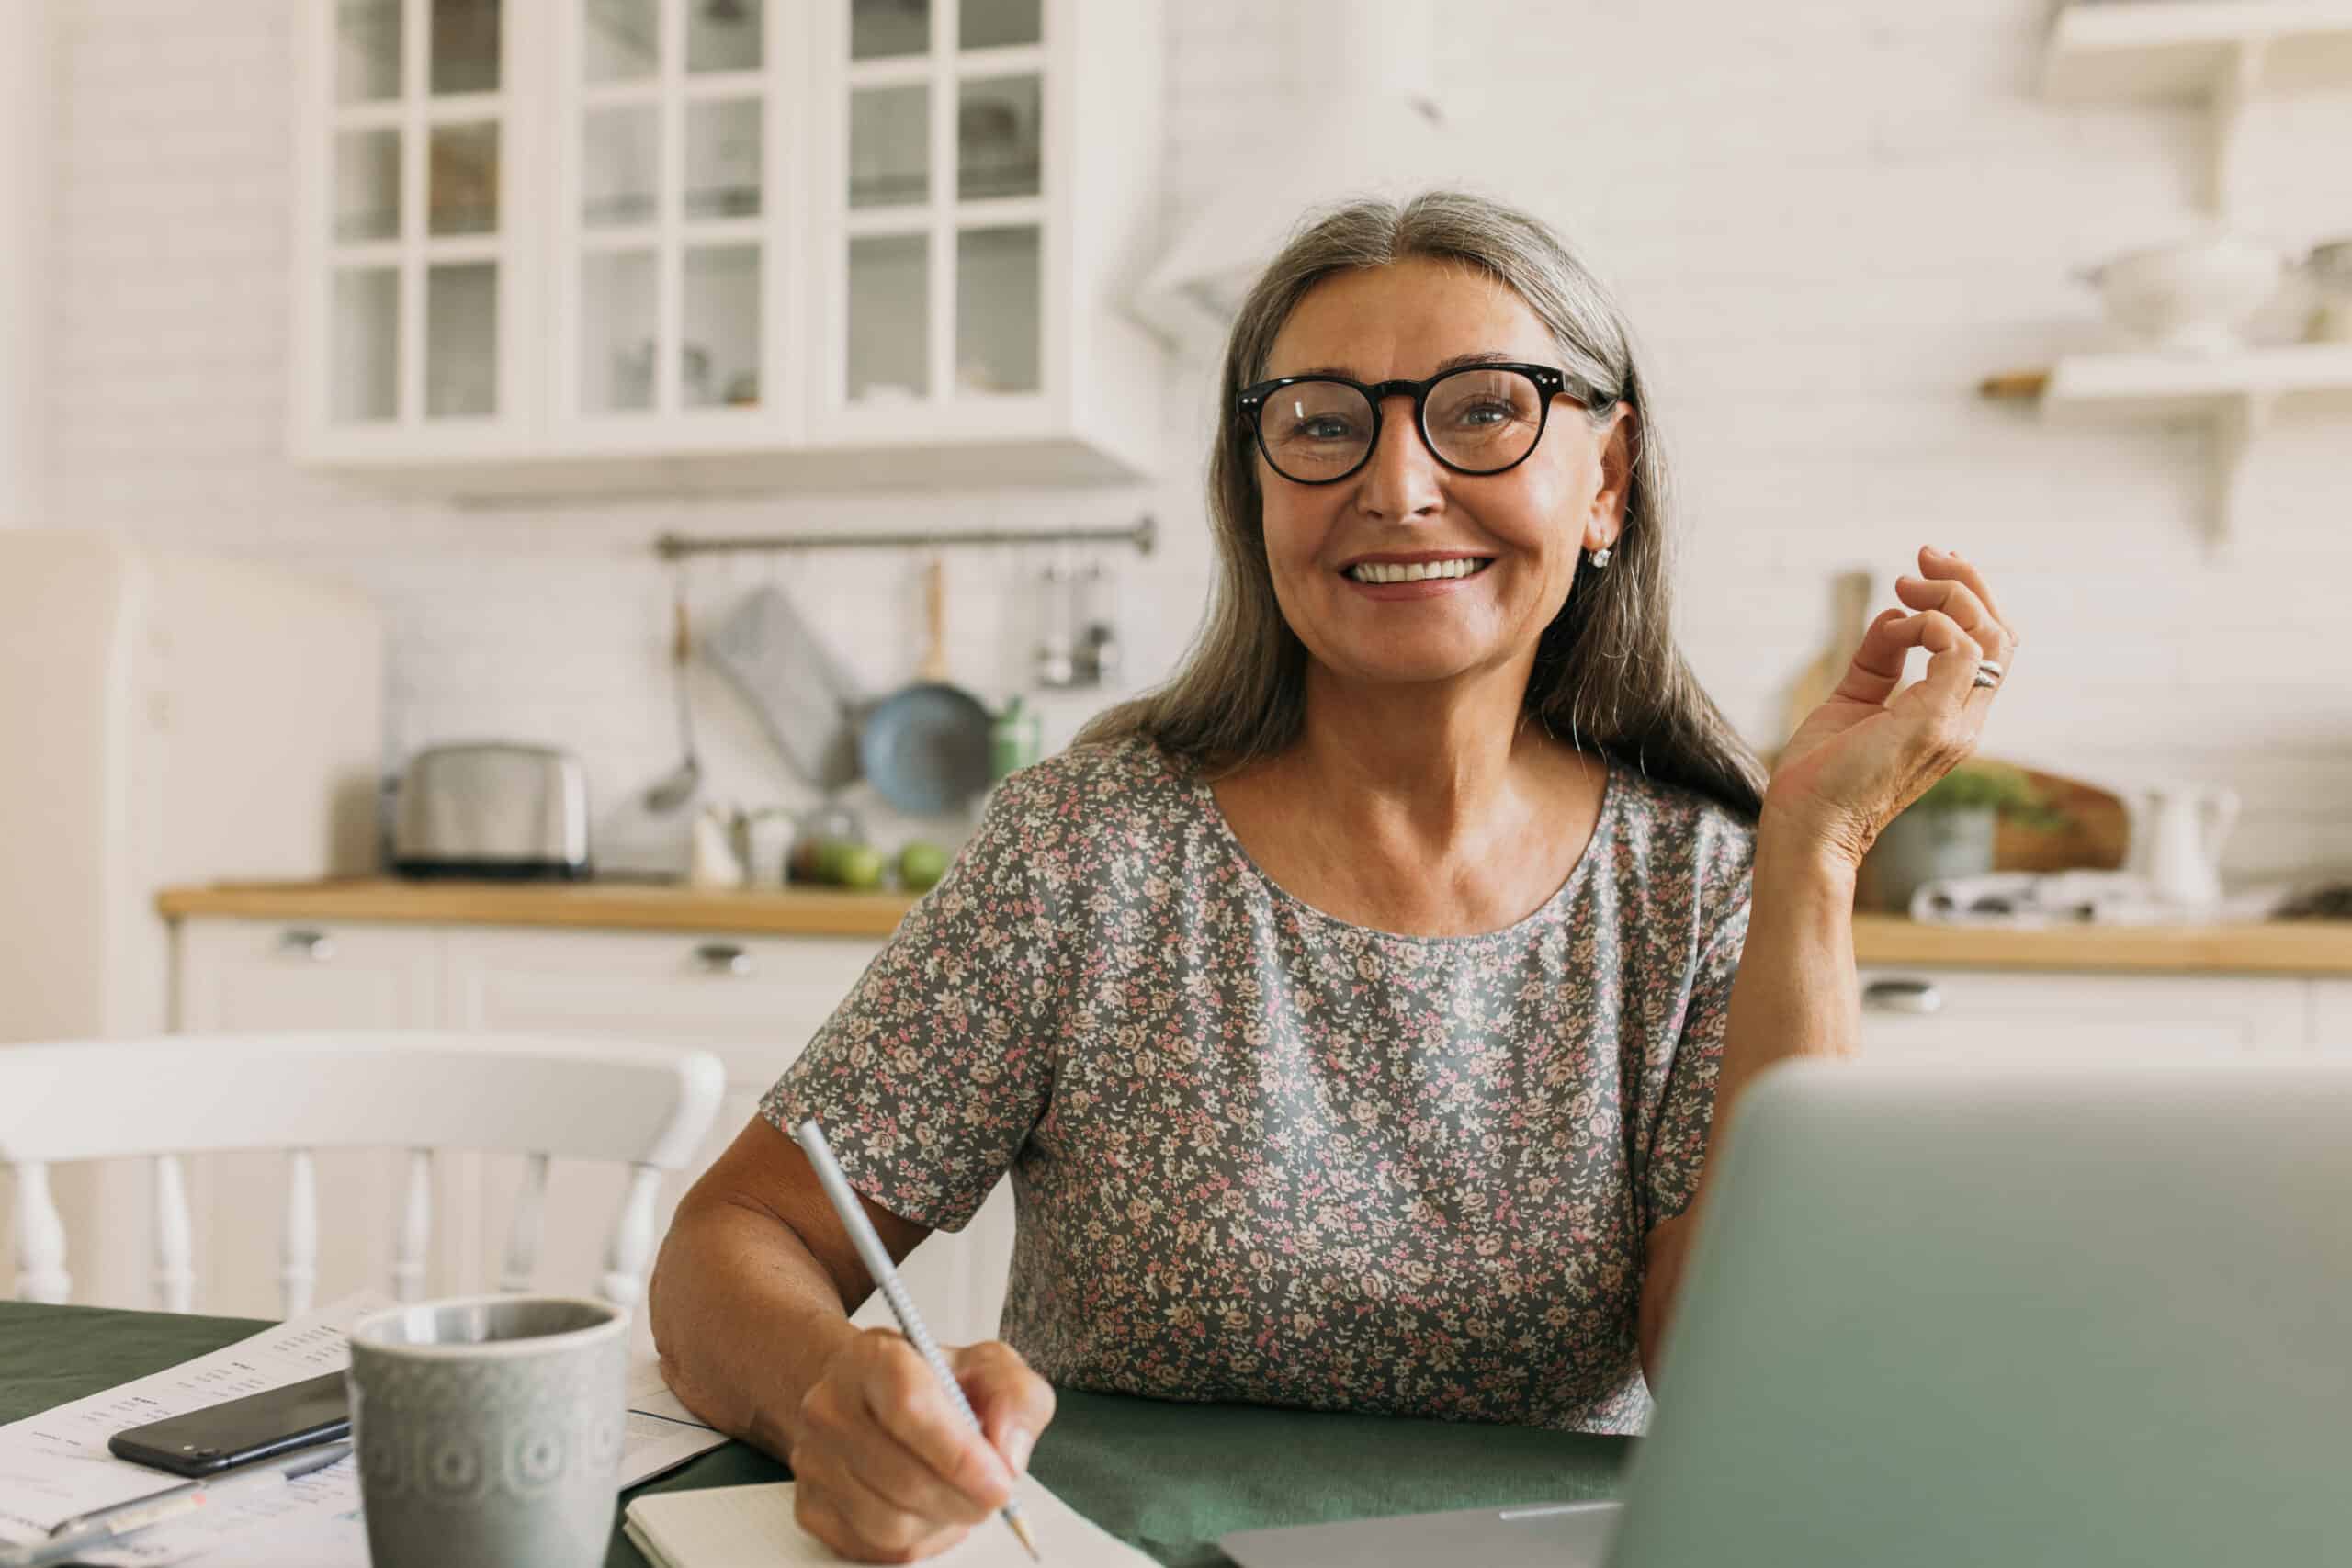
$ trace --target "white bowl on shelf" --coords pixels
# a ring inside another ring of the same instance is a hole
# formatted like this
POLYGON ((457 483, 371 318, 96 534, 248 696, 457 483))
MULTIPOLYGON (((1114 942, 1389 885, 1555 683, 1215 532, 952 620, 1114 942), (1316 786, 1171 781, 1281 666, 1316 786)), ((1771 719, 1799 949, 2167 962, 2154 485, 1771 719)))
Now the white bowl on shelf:
POLYGON ((2244 325, 2274 298, 2295 261, 2278 248, 2236 236, 2217 234, 2127 254, 2076 276, 2099 290, 2109 319, 2146 346, 2162 352, 2207 355, 2231 352, 2245 347, 2244 325))

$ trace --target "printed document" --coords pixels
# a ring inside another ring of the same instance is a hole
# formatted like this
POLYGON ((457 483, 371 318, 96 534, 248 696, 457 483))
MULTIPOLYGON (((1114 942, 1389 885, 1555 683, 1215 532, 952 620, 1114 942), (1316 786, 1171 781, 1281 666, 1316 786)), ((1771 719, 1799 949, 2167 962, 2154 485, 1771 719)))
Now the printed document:
MULTIPOLYGON (((348 1329, 361 1316, 396 1303, 379 1292, 357 1293, 191 1361, 0 1427, 0 1544, 36 1539, 65 1517, 180 1485, 183 1478, 117 1459, 107 1449, 107 1438, 119 1430, 345 1368, 349 1365, 348 1329)), ((356 1461, 349 1459, 286 1484, 126 1539, 120 1545, 80 1559, 99 1568, 162 1568, 162 1564, 234 1562, 241 1568, 366 1568, 368 1556, 356 1461)), ((629 1369, 621 1487, 634 1485, 727 1441, 724 1436, 703 1425, 670 1394, 650 1359, 629 1369)))

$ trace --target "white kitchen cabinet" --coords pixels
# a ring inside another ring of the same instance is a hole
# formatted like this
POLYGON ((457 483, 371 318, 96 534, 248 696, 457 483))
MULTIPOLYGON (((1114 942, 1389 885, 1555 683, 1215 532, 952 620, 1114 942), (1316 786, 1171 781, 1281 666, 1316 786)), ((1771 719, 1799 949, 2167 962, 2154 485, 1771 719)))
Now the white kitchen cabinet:
POLYGON ((178 931, 174 1019, 181 1032, 216 1032, 315 1028, 397 1029, 434 1027, 441 1018, 443 933, 436 928, 345 923, 233 921, 184 921, 178 931))
POLYGON ((2320 978, 2310 982, 2310 1043, 2314 1050, 2326 1055, 2352 1058, 2352 979, 2320 978))
MULTIPOLYGON (((660 1211, 663 1228, 688 1184, 745 1127, 763 1095, 838 1005, 880 946, 871 939, 453 929, 448 931, 448 1018, 452 1028, 608 1035, 712 1049, 727 1063, 729 1095, 699 1164, 664 1184, 660 1211)), ((933 1332, 946 1344, 994 1337, 1012 1251, 1010 1188, 1002 1185, 965 1232, 929 1239, 905 1264, 901 1275, 933 1332)), ((593 1277, 603 1245, 602 1220, 620 1196, 619 1173, 555 1162, 543 1265, 549 1278, 593 1277)), ((501 1234, 495 1227, 519 1175, 519 1161, 501 1160, 485 1181, 485 1230, 475 1239, 473 1255, 494 1271, 501 1234)), ((888 1307, 876 1296, 856 1314, 861 1324, 889 1324, 888 1307)))
MULTIPOLYGON (((613 1037, 713 1050, 726 1063, 729 1094, 698 1164, 662 1183, 657 1216, 663 1232, 685 1187, 747 1122, 758 1100, 838 1003, 876 949, 872 941, 737 937, 643 932, 557 931, 457 927, 448 929, 448 1022, 459 1030, 613 1037)), ((593 1279, 600 1267, 604 1224, 625 1183, 620 1171, 559 1160, 551 1165, 542 1271, 549 1281, 593 1279)), ((483 1204, 469 1250, 483 1289, 494 1284, 503 1237, 499 1225, 519 1177, 520 1160, 489 1161, 483 1204)))
POLYGON ((1159 346, 1124 312, 1120 285, 1152 239, 1161 73, 1158 0, 352 0, 302 6, 291 441, 297 458, 408 487, 480 496, 792 484, 833 487, 1135 479, 1154 468, 1159 346))
POLYGON ((537 223, 526 202, 540 186, 538 57, 531 37, 532 0, 345 0, 299 6, 307 63, 297 163, 297 286, 293 291, 293 444, 298 453, 321 457, 401 453, 488 454, 523 450, 536 422, 537 386, 530 363, 537 223))
POLYGON ((553 349, 548 424, 554 448, 653 453, 791 446, 800 431, 801 349, 786 326, 799 315, 808 262, 817 250, 804 214, 804 130, 796 112, 808 75, 805 26, 794 25, 798 6, 774 12, 762 3, 683 5, 654 0, 557 0, 548 12, 554 43, 548 109, 553 130, 548 336, 553 349))
POLYGON ((729 1085, 768 1087, 837 1006, 880 947, 873 939, 752 936, 677 932, 528 930, 460 926, 446 928, 448 1025, 465 1030, 606 1035, 710 1049, 725 1060, 729 1085))
MULTIPOLYGON (((233 919, 187 919, 179 923, 176 977, 179 1028, 192 1032, 310 1028, 426 1028, 617 1038, 710 1049, 727 1065, 728 1096, 695 1165, 663 1184, 659 1218, 663 1228, 688 1184, 752 1120, 759 1100, 835 1008, 881 945, 874 939, 355 924, 288 926, 233 919)), ((190 1196, 198 1214, 199 1307, 266 1315, 276 1312, 276 1224, 238 1226, 239 1213, 277 1214, 278 1161, 269 1156, 215 1156, 190 1196)), ((1003 1183, 964 1233, 929 1239, 901 1269, 908 1286, 939 1338, 952 1344, 995 1337, 1012 1244, 1011 1190, 1003 1183)), ((521 1160, 452 1152, 440 1156, 432 1291, 456 1294, 495 1288, 521 1160)), ((321 1159, 322 1213, 353 1216, 356 1228, 322 1234, 319 1299, 387 1280, 397 1174, 391 1156, 369 1151, 321 1159)), ((559 1160, 551 1163, 537 1283, 553 1291, 592 1290, 625 1177, 616 1168, 559 1160)), ((105 1299, 143 1303, 143 1279, 130 1279, 105 1299)), ((890 1322, 878 1296, 856 1314, 862 1324, 890 1322)))
MULTIPOLYGON (((760 1098, 833 1010, 880 946, 876 939, 377 924, 296 924, 197 917, 179 922, 176 1020, 188 1032, 316 1027, 416 1027, 611 1036, 709 1048, 727 1063, 729 1093, 696 1172, 751 1121, 760 1098)), ((1864 1047, 1873 1052, 1951 1051, 1991 1056, 2130 1060, 2177 1053, 2233 1055, 2352 1049, 2352 979, 1874 966, 1862 970, 1864 1047)), ((211 1311, 275 1311, 276 1225, 240 1225, 239 1215, 277 1213, 277 1163, 222 1161, 198 1173, 200 1305, 211 1311)), ((1010 1186, 1001 1184, 965 1233, 931 1237, 906 1264, 908 1284, 944 1342, 965 1342, 995 1335, 1012 1242, 1010 1186)), ((515 1162, 459 1156, 445 1159, 433 1290, 450 1292, 494 1286, 515 1162)), ((339 1166, 322 1161, 322 1212, 366 1221, 356 1231, 322 1235, 321 1296, 386 1278, 396 1176, 389 1161, 352 1156, 345 1205, 326 1186, 339 1166)), ((540 1283, 550 1289, 587 1289, 599 1269, 604 1222, 618 1194, 619 1173, 559 1163, 552 1172, 540 1283)), ((143 1303, 145 1275, 134 1269, 102 1299, 143 1303)), ((663 1222, 692 1175, 666 1184, 663 1222)), ((865 1324, 888 1321, 878 1299, 857 1314, 865 1324)))
MULTIPOLYGON (((243 1033, 305 1030, 421 1029, 437 1026, 441 1017, 442 936, 436 929, 337 923, 222 921, 183 921, 175 943, 175 1025, 185 1033, 243 1033)), ((280 1154, 254 1152, 199 1156, 185 1161, 197 1269, 194 1300, 198 1310, 213 1314, 275 1317, 281 1312, 278 1270, 286 1162, 280 1154)), ((357 1289, 387 1287, 401 1183, 398 1150, 321 1150, 314 1162, 320 1227, 316 1301, 325 1302, 357 1289)), ((105 1281, 98 1298, 119 1304, 152 1305, 145 1269, 105 1281)), ((443 1289, 458 1273, 459 1258, 446 1227, 434 1238, 431 1289, 443 1289)), ((445 1159, 436 1164, 436 1208, 447 1215, 464 1201, 460 1174, 445 1159)), ((146 1213, 144 1193, 133 1213, 146 1213)))
POLYGON ((2301 1050, 2306 1037, 2306 981, 2290 977, 2120 974, 2052 974, 1932 968, 1864 968, 1860 973, 1862 1043, 1869 1052, 1952 1051, 1999 1057, 2131 1058, 2177 1053, 2236 1055, 2301 1050))
POLYGON ((1048 0, 832 0, 820 6, 812 104, 818 114, 811 199, 824 238, 813 332, 812 437, 827 446, 876 451, 903 445, 910 429, 934 446, 966 446, 1026 468, 1067 443, 1074 477, 1120 478, 1149 468, 1159 353, 1143 331, 1112 306, 1147 237, 1136 181, 1157 159, 1158 7, 1048 0))

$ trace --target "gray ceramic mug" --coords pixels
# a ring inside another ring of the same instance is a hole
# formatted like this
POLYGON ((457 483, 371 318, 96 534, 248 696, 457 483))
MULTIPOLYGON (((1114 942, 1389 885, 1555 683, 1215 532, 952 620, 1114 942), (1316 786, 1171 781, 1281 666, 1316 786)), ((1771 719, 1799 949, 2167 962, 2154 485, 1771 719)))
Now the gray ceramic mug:
POLYGON ((363 1317, 351 1330, 351 1404, 371 1561, 376 1568, 593 1568, 605 1560, 612 1528, 626 1415, 627 1313, 610 1303, 578 1298, 496 1295, 407 1305, 363 1317))

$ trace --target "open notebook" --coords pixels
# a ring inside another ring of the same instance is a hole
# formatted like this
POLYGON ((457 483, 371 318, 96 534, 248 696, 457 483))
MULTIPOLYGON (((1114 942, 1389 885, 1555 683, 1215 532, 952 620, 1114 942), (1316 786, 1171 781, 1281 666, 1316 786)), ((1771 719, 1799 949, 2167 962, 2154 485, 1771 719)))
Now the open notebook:
MULTIPOLYGON (((794 1483, 783 1483, 648 1495, 629 1503, 623 1530, 655 1568, 785 1568, 799 1564, 833 1564, 848 1562, 805 1532, 794 1519, 794 1483)), ((1060 1568, 1157 1568, 1155 1562, 1111 1536, 1073 1510, 1031 1476, 1022 1478, 1016 1493, 1046 1563, 1060 1568)), ((950 1551, 923 1561, 939 1568, 1035 1568, 1015 1534, 1000 1517, 990 1517, 950 1551)))

